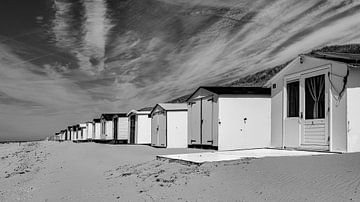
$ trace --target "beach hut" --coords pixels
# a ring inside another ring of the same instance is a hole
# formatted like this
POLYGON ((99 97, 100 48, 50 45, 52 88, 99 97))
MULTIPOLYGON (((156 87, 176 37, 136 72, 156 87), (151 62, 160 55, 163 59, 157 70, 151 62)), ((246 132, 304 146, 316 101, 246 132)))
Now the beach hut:
POLYGON ((72 126, 68 126, 68 130, 67 128, 68 132, 68 140, 73 140, 73 127, 72 126))
POLYGON ((119 113, 114 115, 113 119, 114 133, 114 138, 113 136, 114 143, 128 143, 129 141, 129 125, 128 118, 126 113, 119 113))
POLYGON ((67 141, 69 140, 69 132, 67 127, 65 130, 64 128, 64 133, 65 135, 64 140, 67 141))
POLYGON ((62 141, 63 136, 63 132, 61 131, 59 132, 58 133, 58 141, 62 141))
POLYGON ((129 122, 129 143, 132 144, 151 144, 151 119, 149 115, 152 109, 152 107, 147 107, 139 110, 132 110, 127 114, 129 122))
POLYGON ((98 141, 96 140, 101 140, 101 126, 100 119, 93 119, 94 127, 94 136, 93 140, 98 141))
POLYGON ((176 148, 187 148, 187 107, 186 103, 159 103, 154 107, 150 113, 151 121, 151 145, 155 147, 176 148))
POLYGON ((90 121, 86 122, 86 133, 87 139, 88 141, 92 141, 93 138, 94 140, 94 123, 93 121, 90 121))
POLYGON ((79 133, 79 125, 73 125, 73 141, 76 142, 78 141, 80 136, 79 133))
POLYGON ((270 147, 271 129, 271 105, 270 88, 250 87, 200 87, 187 99, 188 107, 188 147, 208 148, 222 150, 227 150, 242 149, 270 147))
POLYGON ((123 119, 128 117, 126 117, 126 114, 124 113, 110 113, 106 114, 102 114, 100 118, 101 126, 101 139, 102 141, 113 142, 118 142, 118 140, 124 141, 126 142, 128 138, 128 134, 124 131, 127 130, 127 118, 126 120, 123 119), (126 121, 126 129, 125 129, 124 130, 124 125, 125 121, 126 121))
POLYGON ((60 139, 59 132, 58 132, 56 133, 55 133, 54 137, 54 141, 59 141, 60 139))
POLYGON ((360 70, 358 61, 360 61, 359 55, 327 52, 329 53, 312 52, 312 53, 299 56, 290 63, 265 85, 272 88, 272 124, 271 122, 272 136, 271 138, 273 147, 304 149, 309 150, 321 150, 339 152, 349 152, 360 151, 360 109, 359 105, 360 97, 360 70))
POLYGON ((102 114, 100 118, 101 128, 101 132, 100 134, 101 138, 100 138, 102 141, 111 140, 113 139, 113 118, 114 114, 102 114))
POLYGON ((61 130, 60 133, 60 141, 65 141, 66 137, 65 138, 66 134, 66 130, 61 130))
POLYGON ((83 124, 79 124, 78 127, 78 140, 83 142, 86 141, 87 141, 87 124, 85 123, 81 123, 83 124))

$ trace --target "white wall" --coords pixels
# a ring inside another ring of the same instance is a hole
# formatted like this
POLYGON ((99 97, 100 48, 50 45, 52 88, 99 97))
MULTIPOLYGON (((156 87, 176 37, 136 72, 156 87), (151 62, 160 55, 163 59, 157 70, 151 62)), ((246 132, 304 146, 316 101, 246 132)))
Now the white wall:
POLYGON ((106 126, 105 124, 106 130, 105 139, 108 140, 113 140, 114 138, 113 134, 114 135, 113 125, 113 121, 106 121, 106 126))
POLYGON ((269 95, 268 98, 263 98, 256 96, 251 97, 233 98, 227 98, 219 97, 219 118, 222 124, 219 124, 218 147, 219 150, 229 150, 251 148, 256 148, 269 147, 271 142, 271 100, 269 95))
POLYGON ((347 89, 347 107, 348 135, 348 152, 359 152, 360 150, 360 87, 356 88, 351 88, 347 89))
POLYGON ((81 128, 80 135, 82 134, 81 140, 87 140, 87 127, 83 127, 85 128, 81 128))
POLYGON ((188 131, 187 124, 187 120, 188 116, 187 115, 187 111, 167 111, 167 148, 186 148, 187 146, 187 139, 188 137, 187 132, 188 131))
POLYGON ((150 144, 151 142, 151 118, 148 117, 148 115, 137 115, 136 129, 135 139, 135 143, 138 144, 150 144))
POLYGON ((129 124, 128 117, 118 117, 117 130, 118 128, 117 134, 118 140, 129 140, 129 124))
POLYGON ((75 134, 73 130, 70 131, 71 139, 71 140, 75 140, 75 134))
POLYGON ((356 68, 354 69, 350 68, 350 74, 348 79, 347 100, 347 117, 348 145, 348 152, 359 152, 360 150, 360 95, 360 70, 356 68))
POLYGON ((94 139, 99 140, 101 139, 101 134, 100 136, 101 132, 101 124, 99 123, 95 123, 94 126, 95 128, 94 139))
POLYGON ((87 123, 87 139, 93 139, 93 123, 87 123))

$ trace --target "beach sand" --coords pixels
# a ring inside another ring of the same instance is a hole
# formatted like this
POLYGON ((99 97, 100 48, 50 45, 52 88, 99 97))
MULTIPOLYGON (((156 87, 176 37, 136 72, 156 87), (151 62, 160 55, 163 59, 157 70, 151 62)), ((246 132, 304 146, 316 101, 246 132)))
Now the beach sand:
POLYGON ((185 165, 173 162, 155 160, 157 155, 164 154, 171 154, 203 151, 194 149, 158 149, 147 146, 127 145, 112 145, 91 143, 51 142, 44 141, 40 142, 22 143, 0 144, 0 201, 360 201, 360 153, 326 155, 318 156, 288 157, 273 157, 257 159, 250 158, 236 161, 213 163, 206 163, 200 166, 194 165, 185 165))

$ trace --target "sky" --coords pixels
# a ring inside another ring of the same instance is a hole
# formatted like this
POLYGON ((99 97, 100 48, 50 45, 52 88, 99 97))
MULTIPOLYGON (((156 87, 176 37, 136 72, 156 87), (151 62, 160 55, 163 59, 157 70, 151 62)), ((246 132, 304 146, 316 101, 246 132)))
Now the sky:
POLYGON ((68 126, 97 118, 101 113, 112 112, 124 112, 150 106, 188 94, 201 85, 223 85, 251 73, 281 64, 304 52, 327 45, 359 43, 360 35, 360 2, 349 0, 220 0, 41 0, 34 1, 21 0, 1 0, 0 12, 0 141, 43 139, 68 126))

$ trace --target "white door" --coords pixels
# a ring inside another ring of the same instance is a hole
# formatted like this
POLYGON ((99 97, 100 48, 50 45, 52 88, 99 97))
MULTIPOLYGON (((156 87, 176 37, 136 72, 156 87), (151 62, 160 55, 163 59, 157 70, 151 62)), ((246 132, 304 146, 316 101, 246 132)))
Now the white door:
POLYGON ((153 116, 152 119, 152 139, 151 141, 153 146, 159 146, 159 115, 157 111, 153 116))
POLYGON ((129 139, 128 128, 129 128, 128 123, 128 118, 126 117, 119 117, 117 121, 117 140, 127 140, 129 139))
POLYGON ((166 147, 167 146, 166 142, 168 137, 167 136, 166 121, 166 112, 161 112, 163 113, 158 116, 158 142, 159 140, 158 146, 162 147, 166 147))
POLYGON ((189 119, 188 136, 189 134, 188 143, 189 145, 196 144, 198 145, 201 144, 200 134, 201 132, 201 100, 197 100, 188 104, 188 121, 189 119))
POLYGON ((328 70, 322 70, 301 75, 300 85, 301 83, 301 110, 300 115, 302 124, 302 128, 301 145, 307 147, 305 146, 315 147, 319 146, 323 146, 327 147, 329 145, 328 124, 329 98, 328 70))
POLYGON ((301 129, 300 104, 300 81, 299 76, 295 77, 291 77, 285 78, 284 86, 285 94, 284 98, 285 98, 285 108, 284 129, 284 138, 283 143, 285 147, 299 147, 300 143, 301 129))
POLYGON ((201 100, 202 104, 201 105, 201 144, 204 145, 212 145, 213 143, 213 129, 212 125, 213 115, 213 100, 212 95, 211 97, 203 98, 201 100))

